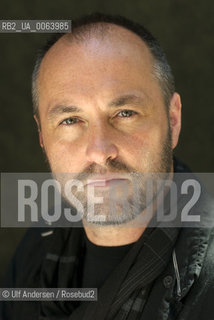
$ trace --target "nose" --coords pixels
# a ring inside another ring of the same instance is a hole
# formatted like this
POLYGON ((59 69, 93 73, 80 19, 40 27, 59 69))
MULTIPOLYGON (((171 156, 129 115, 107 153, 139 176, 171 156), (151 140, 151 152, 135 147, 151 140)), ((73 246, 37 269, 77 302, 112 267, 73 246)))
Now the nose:
POLYGON ((88 142, 86 152, 86 157, 89 162, 94 163, 101 165, 105 165, 108 158, 109 159, 113 159, 117 158, 118 154, 118 150, 116 146, 113 142, 115 138, 115 131, 113 134, 112 129, 110 126, 106 126, 105 127, 103 123, 102 124, 98 124, 94 125, 90 132, 88 136, 88 142))

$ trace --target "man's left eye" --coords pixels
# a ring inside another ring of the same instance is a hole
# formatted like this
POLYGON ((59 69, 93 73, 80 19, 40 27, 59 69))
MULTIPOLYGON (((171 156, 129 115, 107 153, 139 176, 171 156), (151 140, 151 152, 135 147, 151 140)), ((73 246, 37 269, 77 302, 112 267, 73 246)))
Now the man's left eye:
POLYGON ((130 117, 137 114, 137 112, 130 110, 124 110, 120 111, 117 115, 117 116, 125 118, 123 117, 130 117), (119 115, 120 113, 121 115, 122 116, 119 115))
POLYGON ((65 125, 69 125, 67 126, 73 125, 79 122, 79 119, 77 118, 71 117, 69 118, 68 118, 62 121, 60 124, 65 125))

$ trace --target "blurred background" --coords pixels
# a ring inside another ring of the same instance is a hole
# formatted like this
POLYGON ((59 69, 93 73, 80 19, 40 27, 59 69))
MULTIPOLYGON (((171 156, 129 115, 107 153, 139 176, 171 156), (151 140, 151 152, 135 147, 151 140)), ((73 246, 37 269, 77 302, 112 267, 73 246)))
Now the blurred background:
MULTIPOLYGON (((189 165, 194 172, 214 172, 214 150, 213 146, 214 134, 213 81, 214 68, 213 64, 214 34, 214 21, 213 16, 214 4, 212 0, 201 1, 197 0, 166 0, 162 1, 154 0, 114 0, 102 1, 98 0, 82 1, 67 0, 55 1, 41 1, 31 2, 26 0, 21 2, 0 1, 0 19, 67 19, 71 20, 85 14, 97 11, 113 14, 120 14, 143 24, 151 31, 161 44, 167 56, 176 80, 176 90, 181 94, 183 110, 182 131, 179 144, 175 152, 177 156, 189 165)), ((1 94, 0 117, 0 166, 1 172, 41 172, 48 171, 38 142, 37 131, 32 114, 31 89, 31 75, 37 51, 46 41, 48 34, 6 34, 0 33, 0 76, 1 83, 0 90, 1 94)), ((11 229, 0 228, 0 280, 10 259, 25 230, 21 229, 11 229)))

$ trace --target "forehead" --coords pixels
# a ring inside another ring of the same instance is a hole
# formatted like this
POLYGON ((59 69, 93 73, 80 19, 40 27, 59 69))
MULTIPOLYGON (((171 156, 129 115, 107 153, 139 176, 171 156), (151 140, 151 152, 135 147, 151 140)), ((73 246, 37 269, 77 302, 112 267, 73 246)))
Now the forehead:
POLYGON ((39 96, 39 100, 42 101, 48 97, 55 99, 61 94, 66 95, 78 95, 82 96, 92 92, 100 92, 104 94, 109 90, 116 93, 119 85, 121 90, 140 89, 140 87, 148 87, 152 84, 158 86, 153 77, 153 58, 149 50, 143 41, 136 35, 130 31, 118 26, 112 26, 108 31, 103 34, 92 34, 81 41, 77 41, 70 35, 66 35, 59 39, 50 49, 46 54, 41 64, 38 80, 39 96))

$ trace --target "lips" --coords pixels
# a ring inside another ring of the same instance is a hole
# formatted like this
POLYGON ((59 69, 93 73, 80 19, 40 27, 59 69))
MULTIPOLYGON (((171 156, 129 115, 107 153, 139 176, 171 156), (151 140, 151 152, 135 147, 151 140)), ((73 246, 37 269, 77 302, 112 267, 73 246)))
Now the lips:
POLYGON ((120 178, 122 177, 114 178, 99 178, 99 180, 96 176, 96 178, 91 178, 87 180, 90 181, 86 183, 87 186, 90 185, 101 187, 103 187, 115 184, 120 183, 128 179, 124 178, 120 178))

